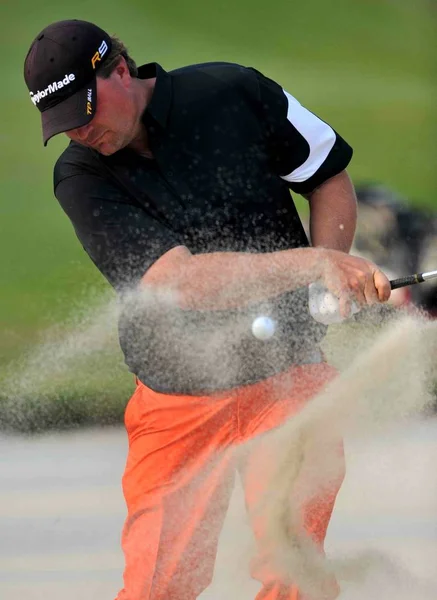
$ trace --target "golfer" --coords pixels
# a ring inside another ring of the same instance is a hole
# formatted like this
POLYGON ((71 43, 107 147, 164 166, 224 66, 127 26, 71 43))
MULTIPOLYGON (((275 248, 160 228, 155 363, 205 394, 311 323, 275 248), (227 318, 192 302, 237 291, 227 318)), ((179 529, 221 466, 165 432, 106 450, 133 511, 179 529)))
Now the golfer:
MULTIPOLYGON (((35 38, 25 59, 24 74, 33 104, 41 111, 43 142, 63 132, 71 141, 54 168, 54 192, 90 259, 123 299, 134 291, 146 290, 153 300, 141 310, 121 311, 120 340, 127 364, 138 382, 124 415, 130 445, 123 484, 128 513, 122 540, 126 564, 120 600, 195 600, 211 582, 219 536, 237 472, 242 478, 249 515, 258 544, 258 554, 252 563, 252 575, 262 583, 257 600, 304 600, 295 585, 280 580, 263 541, 263 514, 255 508, 273 473, 262 435, 287 421, 336 374, 318 348, 326 328, 312 320, 306 309, 308 284, 318 280, 339 297, 342 314, 347 317, 352 299, 362 305, 388 300, 391 285, 373 263, 348 255, 356 225, 356 197, 347 169, 353 150, 332 127, 302 106, 287 90, 255 69, 227 63, 196 64, 167 72, 156 62, 137 66, 122 42, 91 23, 73 20, 52 23, 35 38), (252 336, 250 324, 259 314, 270 316, 279 325, 272 339, 264 342, 252 336), (306 237, 289 190, 307 198, 310 210, 311 248, 306 237)), ((343 473, 305 507, 301 523, 323 551, 323 542, 343 473)), ((337 598, 339 591, 335 582, 328 582, 324 600, 337 598)))

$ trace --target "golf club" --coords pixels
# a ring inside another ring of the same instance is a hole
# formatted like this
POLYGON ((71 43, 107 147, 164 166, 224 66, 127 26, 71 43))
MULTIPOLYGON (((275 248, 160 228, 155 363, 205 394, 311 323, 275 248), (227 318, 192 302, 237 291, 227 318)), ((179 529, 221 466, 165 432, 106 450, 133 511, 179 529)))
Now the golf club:
POLYGON ((395 279, 390 281, 391 288, 392 290, 420 283, 432 279, 437 278, 437 270, 429 271, 430 272, 419 273, 395 279))

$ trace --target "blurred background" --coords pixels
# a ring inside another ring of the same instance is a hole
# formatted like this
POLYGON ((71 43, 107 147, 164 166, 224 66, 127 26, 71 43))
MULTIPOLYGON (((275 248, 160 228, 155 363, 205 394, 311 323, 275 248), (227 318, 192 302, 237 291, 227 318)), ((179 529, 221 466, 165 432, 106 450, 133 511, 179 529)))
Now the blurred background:
MULTIPOLYGON (((435 163, 437 144, 435 39, 437 30, 437 6, 434 0, 307 0, 301 3, 290 0, 183 0, 71 1, 67 2, 17 0, 0 5, 1 117, 0 144, 0 255, 0 430, 7 432, 37 433, 83 425, 118 425, 134 382, 124 366, 116 335, 112 291, 86 256, 52 193, 52 166, 67 142, 61 135, 42 147, 39 113, 32 104, 22 76, 23 62, 33 37, 50 22, 71 17, 90 20, 124 40, 138 64, 156 60, 167 70, 191 63, 220 60, 253 66, 280 83, 304 105, 330 123, 353 146, 355 153, 350 169, 360 199, 360 220, 354 250, 375 260, 394 277, 437 268, 436 218, 437 206, 437 181, 435 163)), ((38 445, 20 445, 16 438, 2 437, 2 450, 16 449, 0 458, 0 489, 6 494, 3 506, 15 504, 13 492, 28 488, 28 462, 39 447, 43 458, 35 467, 34 485, 42 486, 59 476, 49 457, 58 454, 71 461, 75 452, 102 473, 102 485, 112 486, 122 466, 125 439, 110 431, 117 441, 94 434, 89 438, 38 438, 38 445), (102 448, 120 448, 121 452, 109 466, 102 448)), ((393 297, 393 303, 422 306, 431 316, 436 314, 436 288, 426 283, 393 297)), ((73 461, 73 476, 65 475, 66 490, 80 481, 85 488, 88 480, 79 478, 84 470, 73 461)), ((305 200, 294 198, 304 220, 307 214, 305 200)), ((105 503, 103 491, 99 501, 92 497, 97 513, 105 503)), ((20 520, 26 510, 21 511, 0 513, 20 520)), ((113 512, 120 519, 121 497, 113 512)), ((119 567, 119 556, 107 558, 119 567)), ((44 537, 51 525, 37 533, 44 537)), ((56 598, 62 596, 55 583, 56 598)))

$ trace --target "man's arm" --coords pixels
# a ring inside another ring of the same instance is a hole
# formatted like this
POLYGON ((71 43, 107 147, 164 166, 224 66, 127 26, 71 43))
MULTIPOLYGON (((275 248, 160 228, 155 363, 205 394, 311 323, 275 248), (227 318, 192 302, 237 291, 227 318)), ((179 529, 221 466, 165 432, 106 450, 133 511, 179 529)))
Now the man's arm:
POLYGON ((385 275, 370 261, 333 250, 322 248, 300 248, 268 253, 221 252, 192 255, 187 248, 180 246, 172 249, 158 259, 147 271, 142 280, 144 284, 174 293, 176 302, 180 308, 200 310, 221 310, 250 304, 308 284, 313 281, 320 279, 329 290, 340 298, 340 309, 343 316, 348 316, 351 297, 362 305, 388 300, 390 293, 390 285, 385 275))
POLYGON ((273 81, 256 71, 256 78, 266 134, 266 145, 273 169, 288 185, 292 191, 309 199, 311 213, 310 226, 312 245, 349 252, 354 235, 356 222, 356 200, 353 186, 346 171, 353 154, 352 148, 331 126, 303 106, 290 94, 273 81))
POLYGON ((349 176, 345 170, 329 179, 311 193, 304 196, 309 200, 310 212, 310 233, 312 246, 329 248, 349 253, 354 237, 357 218, 357 202, 354 188, 349 176))
POLYGON ((177 302, 181 308, 204 310, 217 310, 240 307, 272 297, 308 284, 321 276, 323 249, 304 248, 268 253, 218 252, 192 255, 188 248, 180 246, 168 252, 152 265, 143 278, 143 282, 150 285, 166 288, 177 295, 177 302))

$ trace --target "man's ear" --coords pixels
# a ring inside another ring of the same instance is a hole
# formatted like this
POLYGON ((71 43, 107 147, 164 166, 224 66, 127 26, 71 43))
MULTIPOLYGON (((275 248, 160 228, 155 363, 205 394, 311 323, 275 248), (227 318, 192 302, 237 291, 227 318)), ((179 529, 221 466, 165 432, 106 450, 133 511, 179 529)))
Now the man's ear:
POLYGON ((121 56, 119 61, 113 72, 115 72, 117 76, 121 79, 126 79, 130 80, 131 76, 130 75, 128 66, 126 61, 124 57, 122 56, 121 56))

